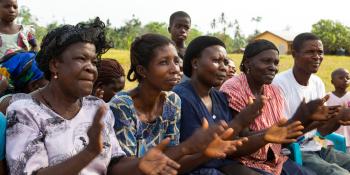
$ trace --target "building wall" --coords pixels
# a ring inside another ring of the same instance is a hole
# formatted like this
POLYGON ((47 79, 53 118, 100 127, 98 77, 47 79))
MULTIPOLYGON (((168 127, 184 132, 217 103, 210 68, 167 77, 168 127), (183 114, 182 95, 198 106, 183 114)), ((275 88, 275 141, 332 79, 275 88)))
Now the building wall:
POLYGON ((278 49, 279 49, 279 53, 282 54, 290 54, 291 51, 289 49, 291 48, 288 46, 288 42, 276 36, 269 33, 265 33, 255 38, 255 40, 260 39, 264 39, 270 41, 275 44, 278 49))

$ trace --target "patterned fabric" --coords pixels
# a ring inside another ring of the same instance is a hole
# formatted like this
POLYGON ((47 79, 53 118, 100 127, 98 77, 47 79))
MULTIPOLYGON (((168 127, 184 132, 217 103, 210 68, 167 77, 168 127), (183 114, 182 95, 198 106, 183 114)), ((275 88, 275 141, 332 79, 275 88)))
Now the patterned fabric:
MULTIPOLYGON (((42 168, 58 164, 70 158, 80 152, 88 145, 89 141, 87 134, 87 130, 91 125, 97 110, 100 105, 105 104, 102 100, 91 96, 82 98, 82 106, 79 112, 73 119, 67 120, 63 118, 43 104, 27 95, 27 97, 13 101, 7 110, 7 121, 8 123, 6 133, 6 159, 10 170, 10 174, 14 175, 31 174, 42 168)), ((110 110, 103 119, 104 124, 103 137, 103 152, 80 172, 81 175, 97 175, 106 174, 107 168, 111 159, 120 157, 126 155, 120 147, 113 130, 114 119, 110 110)))
POLYGON ((157 117, 153 123, 146 123, 139 120, 136 110, 133 103, 132 99, 127 92, 120 92, 115 96, 114 96, 110 102, 110 106, 115 118, 115 124, 114 129, 121 146, 127 156, 131 156, 142 157, 147 151, 149 149, 160 143, 164 139, 169 136, 171 139, 169 146, 174 146, 179 144, 179 140, 180 134, 178 129, 180 120, 181 104, 180 98, 173 92, 166 92, 166 99, 163 106, 163 111, 162 115, 157 117))
POLYGON ((1 68, 5 68, 10 76, 9 75, 10 84, 16 89, 20 89, 25 86, 30 82, 43 78, 44 75, 42 71, 39 69, 35 59, 36 53, 34 52, 18 52, 11 56, 10 57, 9 59, 4 62, 0 64, 1 68))
MULTIPOLYGON (((262 114, 256 118, 254 122, 248 128, 253 131, 259 131, 268 128, 283 118, 283 114, 284 100, 280 93, 279 89, 272 85, 263 85, 263 94, 269 98, 270 98, 263 108, 262 110, 262 114)), ((260 169, 278 175, 280 174, 282 169, 283 163, 287 160, 286 156, 281 155, 281 144, 267 144, 256 152, 250 155, 241 158, 241 162, 247 166, 260 169), (272 160, 268 160, 268 153, 271 149, 275 159, 272 160)), ((255 99, 255 97, 252 93, 249 87, 245 74, 241 74, 232 78, 227 81, 222 85, 221 90, 227 95, 230 107, 238 112, 244 109, 247 105, 249 97, 255 99)))
POLYGON ((21 28, 19 32, 14 34, 4 34, 0 33, 0 58, 7 54, 14 52, 18 50, 24 50, 29 51, 31 44, 32 46, 37 43, 36 42, 34 34, 35 32, 33 26, 21 26, 21 28))

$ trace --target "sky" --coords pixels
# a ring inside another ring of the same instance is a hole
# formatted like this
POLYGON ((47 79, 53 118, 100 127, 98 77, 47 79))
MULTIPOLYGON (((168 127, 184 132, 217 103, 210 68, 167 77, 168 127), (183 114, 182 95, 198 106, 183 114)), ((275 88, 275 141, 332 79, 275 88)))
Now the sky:
POLYGON ((28 7, 33 15, 38 19, 39 24, 45 25, 54 21, 61 23, 73 24, 98 16, 104 21, 110 19, 113 26, 118 27, 122 25, 134 15, 141 20, 142 24, 146 24, 151 21, 164 22, 168 23, 169 17, 173 12, 180 10, 187 12, 191 17, 193 26, 194 26, 204 33, 213 32, 210 24, 213 19, 219 17, 223 11, 228 21, 238 20, 243 34, 248 35, 253 33, 257 29, 262 32, 267 30, 271 31, 280 32, 289 28, 289 32, 298 33, 311 31, 312 25, 321 19, 329 19, 338 21, 350 27, 350 20, 349 13, 350 1, 346 0, 254 0, 178 0, 174 1, 164 0, 68 0, 18 0, 19 6, 23 5, 28 7), (261 22, 257 24, 251 21, 252 17, 258 16, 262 18, 261 22))

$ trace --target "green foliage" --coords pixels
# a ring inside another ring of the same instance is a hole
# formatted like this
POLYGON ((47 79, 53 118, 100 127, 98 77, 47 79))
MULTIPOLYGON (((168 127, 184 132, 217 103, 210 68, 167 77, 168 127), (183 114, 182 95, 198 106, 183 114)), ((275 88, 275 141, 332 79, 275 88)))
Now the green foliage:
POLYGON ((165 36, 170 37, 170 33, 169 33, 167 28, 167 24, 163 22, 162 23, 158 22, 151 22, 147 24, 143 27, 142 34, 149 33, 155 33, 160 34, 165 36))
POLYGON ((349 41, 350 35, 350 28, 338 22, 330 20, 320 20, 320 21, 313 25, 312 26, 312 33, 313 33, 320 37, 322 41, 324 46, 325 52, 330 54, 334 54, 340 49, 345 49, 349 54, 350 48, 350 39, 349 41))
POLYGON ((202 34, 203 36, 203 33, 194 27, 191 27, 188 37, 186 41, 186 45, 187 44, 197 37, 201 36, 202 34))

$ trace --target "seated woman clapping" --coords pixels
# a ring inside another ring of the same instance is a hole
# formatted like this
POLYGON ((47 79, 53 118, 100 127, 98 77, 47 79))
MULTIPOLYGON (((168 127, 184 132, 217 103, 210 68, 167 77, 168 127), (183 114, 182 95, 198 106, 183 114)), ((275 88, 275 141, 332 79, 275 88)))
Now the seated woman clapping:
POLYGON ((10 174, 51 174, 49 175, 92 174, 176 174, 179 165, 161 153, 170 140, 165 139, 159 146, 149 150, 142 159, 131 159, 126 157, 113 131, 114 119, 108 107, 103 101, 95 97, 90 96, 97 73, 97 67, 101 55, 110 47, 105 37, 105 25, 97 18, 90 23, 81 23, 77 25, 65 25, 50 32, 44 37, 41 47, 36 59, 40 68, 49 82, 45 87, 26 95, 10 104, 6 113, 8 124, 6 135, 6 158, 9 168, 10 174))
POLYGON ((135 39, 131 46, 130 54, 131 64, 127 77, 130 81, 138 81, 137 87, 129 91, 120 92, 111 99, 110 105, 116 121, 114 128, 121 146, 127 155, 133 157, 143 157, 147 151, 159 143, 165 138, 169 137, 171 140, 169 146, 165 152, 170 158, 179 162, 181 166, 180 172, 186 172, 195 167, 200 155, 205 155, 209 157, 221 158, 226 156, 226 154, 234 151, 238 145, 241 145, 243 140, 232 141, 232 140, 224 141, 233 134, 233 130, 228 128, 228 125, 224 122, 209 127, 206 120, 201 120, 200 125, 193 136, 183 143, 179 143, 180 135, 181 101, 177 94, 170 91, 181 79, 179 63, 180 59, 177 53, 174 43, 169 39, 163 36, 156 34, 145 34, 135 39))

